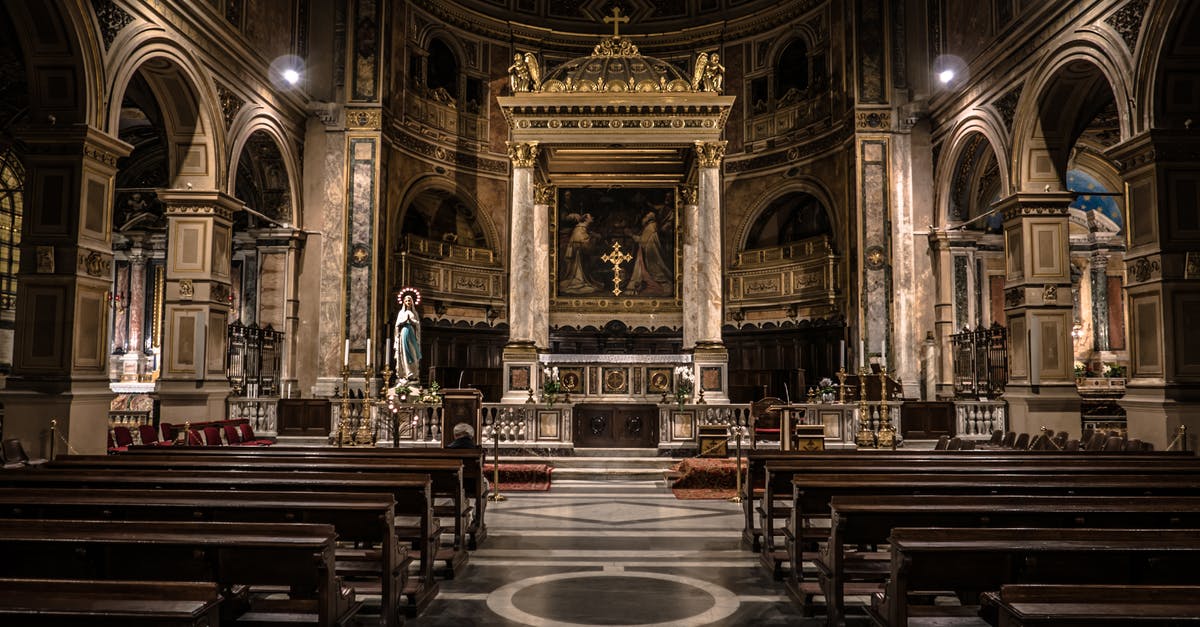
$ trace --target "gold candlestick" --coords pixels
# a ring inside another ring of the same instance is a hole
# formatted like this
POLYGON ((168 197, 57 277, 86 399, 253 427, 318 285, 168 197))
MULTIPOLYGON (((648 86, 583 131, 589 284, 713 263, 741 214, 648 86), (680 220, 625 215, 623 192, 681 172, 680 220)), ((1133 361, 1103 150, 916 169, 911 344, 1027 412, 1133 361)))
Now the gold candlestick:
POLYGON ((358 429, 354 439, 355 446, 366 446, 374 444, 373 432, 371 422, 371 410, 373 403, 373 395, 371 391, 371 385, 374 375, 374 368, 369 364, 364 371, 364 388, 365 392, 362 404, 358 429))
POLYGON ((880 421, 880 427, 878 431, 875 435, 878 448, 890 448, 895 449, 896 445, 896 430, 892 427, 889 415, 890 409, 888 402, 888 395, 887 386, 888 382, 886 366, 881 366, 880 374, 881 390, 880 421))
POLYGON ((845 404, 845 382, 847 375, 845 368, 842 366, 836 374, 837 378, 839 382, 838 401, 839 404, 845 404))
POLYGON ((348 423, 350 408, 349 389, 348 385, 350 372, 348 365, 344 365, 342 371, 342 378, 340 412, 339 422, 335 437, 338 448, 349 442, 350 434, 348 423))
POLYGON ((869 428, 870 418, 870 408, 868 404, 866 389, 866 383, 869 372, 866 367, 861 367, 859 373, 859 429, 855 437, 856 445, 860 448, 872 448, 876 446, 875 435, 869 428))

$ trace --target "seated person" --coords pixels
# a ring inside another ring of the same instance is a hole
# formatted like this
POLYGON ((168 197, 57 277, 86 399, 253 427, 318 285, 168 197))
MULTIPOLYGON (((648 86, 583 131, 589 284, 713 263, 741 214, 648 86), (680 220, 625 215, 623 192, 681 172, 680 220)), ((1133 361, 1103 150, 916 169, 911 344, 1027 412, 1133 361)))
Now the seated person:
POLYGON ((454 426, 452 433, 455 439, 447 445, 447 448, 476 448, 477 445, 474 439, 475 431, 473 427, 466 423, 459 423, 454 426))

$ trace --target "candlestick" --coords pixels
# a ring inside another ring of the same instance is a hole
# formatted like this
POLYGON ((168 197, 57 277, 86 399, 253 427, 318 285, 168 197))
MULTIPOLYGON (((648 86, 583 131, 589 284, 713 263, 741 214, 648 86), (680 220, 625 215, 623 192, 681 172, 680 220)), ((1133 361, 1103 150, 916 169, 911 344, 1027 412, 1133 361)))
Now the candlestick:
POLYGON ((875 434, 869 429, 870 419, 870 409, 867 398, 866 389, 866 383, 869 370, 864 364, 859 371, 859 428, 855 438, 856 444, 858 448, 873 448, 875 445, 875 434))
POLYGON ((865 352, 865 343, 862 339, 860 342, 858 357, 858 366, 860 369, 866 367, 865 352))
POLYGON ((875 434, 876 441, 879 448, 896 448, 896 430, 892 425, 890 420, 889 413, 890 408, 888 404, 888 379, 887 375, 886 364, 881 366, 880 376, 881 390, 880 420, 879 429, 875 434))
POLYGON ((838 350, 839 354, 839 368, 844 369, 845 367, 845 340, 839 340, 839 346, 838 350))
POLYGON ((391 339, 387 338, 385 345, 385 366, 390 365, 391 356, 392 352, 392 348, 391 339))
POLYGON ((372 357, 372 342, 371 338, 367 338, 366 343, 366 363, 367 367, 371 366, 373 362, 372 357))
POLYGON ((345 341, 344 357, 343 364, 344 367, 348 367, 349 363, 350 340, 347 338, 345 341))

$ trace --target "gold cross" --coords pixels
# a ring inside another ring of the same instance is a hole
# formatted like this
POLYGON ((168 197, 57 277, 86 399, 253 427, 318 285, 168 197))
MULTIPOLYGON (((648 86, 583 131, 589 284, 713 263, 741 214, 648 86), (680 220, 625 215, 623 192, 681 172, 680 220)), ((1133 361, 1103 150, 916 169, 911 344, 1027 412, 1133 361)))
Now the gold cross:
POLYGON ((613 38, 619 38, 619 25, 622 23, 628 23, 631 19, 627 16, 621 16, 621 8, 618 6, 613 6, 613 16, 603 18, 604 23, 613 23, 614 31, 613 38))
POLYGON ((622 276, 622 270, 619 264, 632 260, 632 256, 622 251, 620 246, 620 242, 614 242, 611 251, 601 257, 602 260, 612 264, 614 273, 613 282, 613 288, 612 292, 615 296, 619 296, 623 291, 619 288, 622 276))

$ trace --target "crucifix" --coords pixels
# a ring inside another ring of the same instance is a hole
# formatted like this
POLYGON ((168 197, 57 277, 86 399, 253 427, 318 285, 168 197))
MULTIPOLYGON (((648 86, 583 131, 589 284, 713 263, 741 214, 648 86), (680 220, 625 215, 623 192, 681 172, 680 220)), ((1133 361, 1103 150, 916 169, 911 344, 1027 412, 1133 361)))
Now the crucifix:
POLYGON ((614 28, 613 38, 619 38, 619 25, 622 23, 628 23, 631 19, 627 16, 622 16, 620 7, 614 5, 612 10, 614 14, 610 17, 604 17, 603 19, 604 23, 612 23, 614 28))
POLYGON ((612 250, 601 257, 604 262, 612 264, 614 274, 613 281, 613 288, 612 292, 615 296, 619 296, 623 292, 620 288, 620 284, 622 277, 622 271, 621 264, 632 260, 632 256, 622 251, 620 246, 620 242, 614 242, 612 250))

